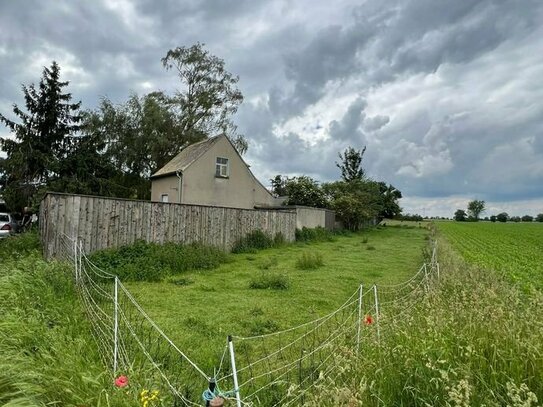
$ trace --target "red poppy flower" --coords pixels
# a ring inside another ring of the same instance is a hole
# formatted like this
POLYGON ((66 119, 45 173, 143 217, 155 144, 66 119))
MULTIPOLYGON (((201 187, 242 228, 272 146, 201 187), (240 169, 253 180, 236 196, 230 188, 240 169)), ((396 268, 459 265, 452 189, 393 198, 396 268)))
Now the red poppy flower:
POLYGON ((364 324, 369 325, 371 325, 373 323, 373 319, 371 315, 367 314, 369 315, 365 315, 364 320, 364 324))
POLYGON ((115 386, 121 388, 126 387, 128 384, 128 377, 122 375, 115 379, 115 386))

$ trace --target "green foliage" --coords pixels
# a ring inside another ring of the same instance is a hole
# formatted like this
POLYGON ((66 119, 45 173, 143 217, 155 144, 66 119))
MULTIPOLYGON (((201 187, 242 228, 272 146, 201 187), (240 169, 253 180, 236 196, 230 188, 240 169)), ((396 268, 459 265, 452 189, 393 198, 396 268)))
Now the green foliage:
POLYGON ((322 254, 315 252, 310 253, 304 252, 296 261, 296 268, 303 270, 307 270, 316 269, 323 266, 324 264, 323 258, 322 254))
POLYGON ((377 249, 375 247, 371 245, 367 245, 366 248, 368 250, 373 250, 377 249))
POLYGON ((276 175, 274 178, 270 179, 271 186, 272 190, 272 193, 277 197, 286 196, 288 193, 286 187, 286 185, 289 180, 289 178, 285 176, 280 175, 276 175))
POLYGON ((496 216, 497 221, 500 222, 504 223, 508 221, 509 220, 509 216, 506 212, 502 212, 496 216))
POLYGON ((269 270, 269 269, 278 265, 278 261, 277 257, 272 257, 265 259, 258 267, 259 269, 264 270, 269 270))
POLYGON ((324 193, 320 187, 318 182, 310 177, 304 175, 298 177, 288 178, 285 183, 284 190, 288 196, 287 200, 283 203, 286 205, 297 205, 314 207, 323 208, 327 207, 327 202, 324 193))
POLYGON ((522 221, 523 222, 533 222, 534 218, 533 216, 529 215, 524 215, 524 217, 523 215, 521 219, 522 221))
POLYGON ((344 151, 343 156, 340 152, 338 155, 341 161, 340 163, 336 162, 336 166, 341 170, 341 176, 343 181, 348 182, 359 180, 363 180, 365 177, 365 172, 362 166, 362 162, 363 156, 366 150, 366 146, 361 150, 357 150, 352 147, 349 147, 344 151))
POLYGON ((467 207, 469 215, 472 217, 477 221, 478 221, 480 214, 485 211, 485 201, 481 200, 474 200, 469 202, 467 207))
POLYGON ((269 248, 274 247, 276 241, 281 243, 281 238, 276 235, 276 239, 272 239, 272 237, 260 230, 254 230, 245 236, 237 240, 234 244, 232 249, 232 253, 251 253, 256 251, 269 248))
POLYGON ((17 235, 13 235, 6 238, 0 239, 0 259, 19 258, 24 257, 33 252, 41 251, 41 244, 38 232, 36 231, 30 231, 17 235))
POLYGON ((290 287, 290 280, 286 274, 273 272, 263 271, 251 279, 249 284, 249 288, 254 289, 262 289, 285 290, 290 287))
POLYGON ((175 285, 182 286, 186 286, 190 285, 194 283, 194 280, 190 278, 184 277, 180 277, 176 278, 169 278, 168 281, 173 284, 175 285))
POLYGON ((37 191, 47 187, 51 181, 69 175, 71 168, 66 167, 67 159, 73 154, 76 143, 75 133, 79 128, 81 117, 79 112, 80 102, 71 104, 71 94, 62 91, 69 83, 60 81, 60 67, 54 60, 50 67, 45 67, 39 85, 22 86, 25 102, 26 112, 14 103, 13 112, 20 122, 12 121, 0 113, 0 120, 10 131, 13 137, 0 138, 0 148, 7 156, 2 163, 2 193, 8 207, 12 210, 22 211, 23 207, 37 205, 37 191))
POLYGON ((467 217, 467 215, 465 211, 461 209, 458 209, 454 214, 454 220, 457 221, 466 221, 467 217))
POLYGON ((236 113, 238 106, 243 102, 243 95, 236 85, 240 79, 227 71, 223 60, 209 53, 200 42, 188 47, 179 47, 169 50, 162 60, 163 65, 167 70, 171 70, 179 77, 181 89, 169 100, 179 120, 181 134, 192 137, 200 137, 217 134, 225 134, 232 140, 238 151, 242 154, 247 150, 247 143, 244 138, 236 133, 237 129, 230 117, 236 113))
POLYGON ((138 241, 133 244, 114 249, 107 249, 93 253, 90 257, 91 261, 101 268, 117 276, 123 281, 160 281, 168 276, 192 270, 203 270, 216 268, 221 264, 228 261, 228 254, 216 248, 196 243, 185 245, 173 243, 167 243, 162 245, 138 241))
POLYGON ((543 213, 541 213, 537 215, 535 219, 535 221, 539 222, 543 222, 543 213))
POLYGON ((334 241, 334 234, 326 229, 322 227, 311 228, 303 227, 300 229, 296 229, 295 233, 295 237, 296 241, 303 242, 317 242, 334 241))

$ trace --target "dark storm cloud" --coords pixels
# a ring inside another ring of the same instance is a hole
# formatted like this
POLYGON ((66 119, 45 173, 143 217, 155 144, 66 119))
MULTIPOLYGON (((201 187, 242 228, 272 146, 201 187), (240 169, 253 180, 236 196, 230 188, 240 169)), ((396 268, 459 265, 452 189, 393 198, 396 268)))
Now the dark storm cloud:
POLYGON ((38 82, 42 67, 55 59, 60 63, 63 78, 71 80, 70 91, 90 109, 105 95, 117 102, 125 101, 130 92, 142 93, 158 89, 172 93, 179 85, 173 73, 164 71, 159 59, 171 48, 203 41, 212 53, 224 59, 228 70, 240 76, 239 85, 246 99, 235 120, 250 142, 248 160, 262 180, 277 173, 308 174, 320 180, 337 179, 336 154, 349 146, 368 147, 363 161, 369 175, 392 182, 406 194, 426 198, 470 195, 489 200, 511 200, 543 196, 543 79, 543 67, 537 55, 543 47, 543 4, 539 1, 473 0, 457 1, 413 0, 320 2, 305 0, 299 2, 232 0, 218 2, 198 1, 105 0, 96 2, 31 0, 24 2, 0 2, 0 107, 3 113, 13 102, 22 103, 20 83, 38 82))

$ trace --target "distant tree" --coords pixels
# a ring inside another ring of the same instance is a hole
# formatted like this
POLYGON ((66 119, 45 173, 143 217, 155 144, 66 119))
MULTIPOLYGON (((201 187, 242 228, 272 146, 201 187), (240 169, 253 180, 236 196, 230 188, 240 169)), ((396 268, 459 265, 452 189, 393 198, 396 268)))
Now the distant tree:
POLYGON ((397 189, 393 186, 384 182, 378 182, 379 191, 381 196, 381 205, 382 207, 378 214, 378 218, 383 219, 392 219, 396 217, 403 211, 398 202, 398 200, 402 198, 402 193, 397 189))
POLYGON ((241 154, 246 152, 248 145, 244 137, 237 133, 237 128, 231 120, 232 115, 236 113, 238 106, 243 102, 243 95, 236 85, 239 79, 226 70, 224 61, 205 50, 203 43, 197 43, 189 47, 179 47, 169 50, 162 60, 163 65, 166 69, 175 71, 181 82, 181 87, 171 99, 172 106, 175 110, 180 121, 181 133, 184 137, 201 138, 218 134, 226 134, 231 140, 241 154))
POLYGON ((79 112, 80 102, 71 103, 72 95, 62 90, 69 84, 60 80, 60 67, 54 60, 50 67, 44 68, 38 87, 33 84, 27 86, 23 85, 22 90, 24 95, 26 112, 14 103, 13 112, 20 120, 15 122, 0 113, 0 121, 9 128, 14 138, 1 138, 0 146, 7 156, 3 164, 4 187, 2 193, 7 204, 12 210, 19 210, 25 206, 33 206, 37 198, 37 192, 47 185, 50 181, 61 176, 62 164, 71 151, 74 145, 74 137, 79 128, 81 117, 79 112))
POLYGON ((468 203, 468 213, 473 217, 475 221, 478 221, 480 215, 485 209, 485 201, 479 200, 473 200, 468 203))
POLYGON ((327 207, 327 201, 323 191, 317 181, 307 176, 301 176, 297 177, 294 177, 288 180, 285 185, 285 191, 288 196, 287 200, 283 203, 286 205, 298 205, 322 208, 327 207))
POLYGON ((490 220, 488 216, 487 216, 483 219, 485 221, 489 221, 490 220))
POLYGON ((461 209, 458 209, 454 214, 454 220, 457 221, 466 221, 467 215, 465 211, 461 209))
POLYGON ((278 197, 287 195, 287 192, 286 185, 289 180, 288 176, 276 175, 274 178, 270 179, 273 194, 278 197))
POLYGON ((510 221, 517 223, 521 221, 521 218, 518 216, 512 216, 511 218, 510 216, 510 221))
POLYGON ((533 222, 534 218, 533 216, 529 215, 524 215, 524 217, 523 215, 521 219, 522 221, 523 222, 533 222))
POLYGON ((538 222, 543 222, 543 213, 541 213, 537 215, 535 219, 538 222))
POLYGON ((492 222, 496 222, 497 218, 497 217, 496 215, 492 215, 491 217, 490 215, 490 221, 492 222))
POLYGON ((366 146, 361 150, 357 150, 352 147, 348 147, 343 154, 339 153, 340 163, 336 162, 336 166, 341 170, 341 176, 344 181, 348 182, 356 180, 360 180, 364 179, 365 175, 365 171, 362 167, 362 162, 363 156, 366 150, 366 146))
POLYGON ((509 220, 509 216, 506 212, 502 212, 496 216, 497 221, 502 222, 507 222, 509 220))
POLYGON ((379 218, 380 211, 383 211, 383 205, 382 196, 379 183, 373 181, 363 180, 354 180, 349 182, 343 181, 339 181, 323 184, 322 188, 329 204, 330 209, 334 210, 338 219, 342 222, 344 227, 354 231, 359 230, 368 221, 379 218))

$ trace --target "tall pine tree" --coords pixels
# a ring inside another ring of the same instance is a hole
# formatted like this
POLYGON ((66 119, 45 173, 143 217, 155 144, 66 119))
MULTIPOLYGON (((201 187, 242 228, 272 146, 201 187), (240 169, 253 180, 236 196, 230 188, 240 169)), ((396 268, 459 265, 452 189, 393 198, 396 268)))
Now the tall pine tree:
POLYGON ((70 93, 63 93, 63 90, 69 83, 60 81, 60 67, 54 60, 50 67, 44 67, 42 77, 37 88, 34 84, 28 86, 22 85, 25 100, 26 112, 14 104, 13 112, 20 120, 15 122, 0 113, 0 121, 10 129, 13 137, 0 139, 0 146, 7 155, 3 165, 4 176, 2 193, 8 206, 14 210, 35 204, 36 193, 50 182, 62 176, 63 161, 70 155, 75 143, 73 136, 78 130, 81 119, 79 111, 81 102, 71 103, 72 97, 70 93))

